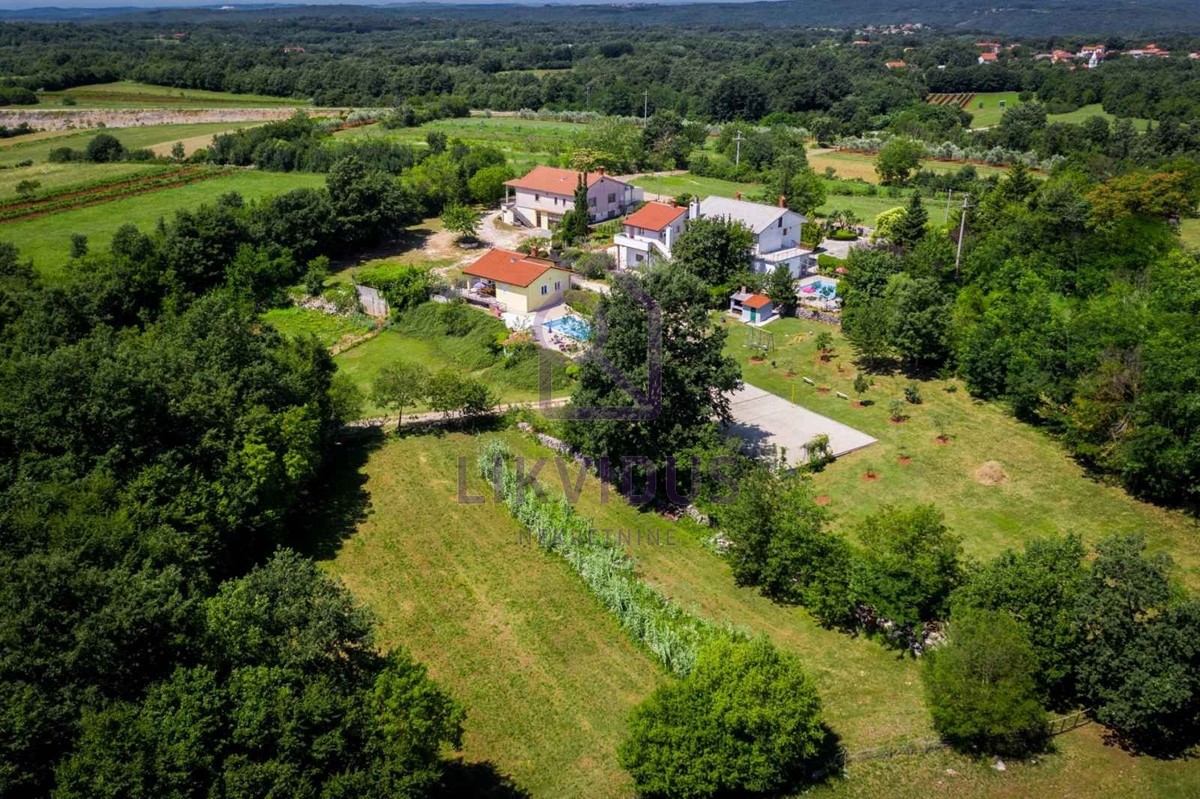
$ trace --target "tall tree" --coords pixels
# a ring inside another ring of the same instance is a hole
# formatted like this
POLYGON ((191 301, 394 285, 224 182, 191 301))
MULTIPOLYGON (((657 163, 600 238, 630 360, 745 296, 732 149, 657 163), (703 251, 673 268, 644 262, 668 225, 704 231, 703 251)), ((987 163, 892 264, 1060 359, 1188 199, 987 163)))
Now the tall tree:
POLYGON ((916 246, 926 236, 926 226, 929 219, 928 214, 923 205, 919 192, 913 190, 903 216, 893 230, 891 238, 892 243, 907 250, 916 246))

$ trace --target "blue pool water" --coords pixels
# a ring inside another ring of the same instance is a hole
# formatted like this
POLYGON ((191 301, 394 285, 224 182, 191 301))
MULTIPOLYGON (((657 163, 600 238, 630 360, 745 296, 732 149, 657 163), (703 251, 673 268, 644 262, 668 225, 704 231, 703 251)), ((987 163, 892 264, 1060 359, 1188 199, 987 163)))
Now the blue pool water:
POLYGON ((804 293, 814 293, 824 295, 827 293, 830 298, 836 296, 837 288, 837 284, 818 279, 806 284, 803 288, 811 287, 814 291, 804 293))
POLYGON ((592 331, 589 322, 577 316, 565 316, 558 319, 546 322, 544 326, 549 330, 560 333, 580 341, 590 340, 592 331))

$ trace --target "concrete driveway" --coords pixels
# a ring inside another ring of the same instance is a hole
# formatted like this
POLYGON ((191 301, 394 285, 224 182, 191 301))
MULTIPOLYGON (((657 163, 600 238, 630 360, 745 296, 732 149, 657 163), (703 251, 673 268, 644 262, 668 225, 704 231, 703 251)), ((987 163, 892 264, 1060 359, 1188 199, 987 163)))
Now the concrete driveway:
POLYGON ((827 434, 834 457, 838 457, 876 443, 876 439, 862 432, 749 384, 745 384, 741 390, 730 395, 733 420, 727 431, 743 440, 747 454, 754 456, 769 455, 772 449, 784 450, 788 467, 795 467, 804 463, 806 456, 805 445, 819 434, 827 434))

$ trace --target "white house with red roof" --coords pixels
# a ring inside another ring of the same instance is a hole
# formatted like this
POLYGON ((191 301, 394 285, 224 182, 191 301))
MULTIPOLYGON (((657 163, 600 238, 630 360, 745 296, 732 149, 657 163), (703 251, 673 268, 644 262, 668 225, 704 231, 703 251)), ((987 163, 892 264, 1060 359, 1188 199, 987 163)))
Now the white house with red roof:
POLYGON ((544 229, 548 229, 560 223, 564 214, 574 208, 574 194, 582 174, 587 186, 590 221, 597 222, 613 218, 626 213, 642 200, 642 190, 606 174, 603 168, 584 174, 573 170, 538 165, 523 177, 505 182, 506 194, 502 207, 502 218, 506 223, 544 229))
POLYGON ((570 288, 570 270, 550 260, 494 247, 475 262, 463 268, 461 273, 468 278, 468 285, 462 293, 467 300, 491 307, 501 312, 527 314, 561 301, 565 290, 570 288))
POLYGON ((673 244, 683 232, 688 216, 688 208, 660 202, 648 202, 624 220, 622 232, 613 237, 617 252, 617 264, 619 268, 629 268, 644 265, 655 257, 669 258, 673 244))
POLYGON ((780 265, 785 265, 796 279, 815 269, 816 263, 813 251, 802 246, 802 226, 808 220, 804 216, 787 208, 785 198, 781 197, 775 206, 741 200, 739 192, 734 199, 712 196, 692 204, 690 218, 724 219, 740 223, 750 230, 753 236, 751 267, 755 273, 770 274, 780 265))

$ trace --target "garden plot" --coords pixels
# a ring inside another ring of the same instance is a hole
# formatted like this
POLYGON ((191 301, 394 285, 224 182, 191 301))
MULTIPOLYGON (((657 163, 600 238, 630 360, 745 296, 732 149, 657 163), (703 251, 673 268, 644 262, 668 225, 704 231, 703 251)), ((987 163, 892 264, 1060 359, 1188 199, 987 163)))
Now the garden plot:
POLYGON ((768 455, 772 447, 785 454, 787 467, 796 467, 805 461, 805 445, 821 434, 828 436, 832 454, 835 458, 876 443, 876 439, 858 430, 807 409, 747 383, 743 388, 731 395, 731 412, 734 420, 727 430, 742 440, 751 454, 768 455))

